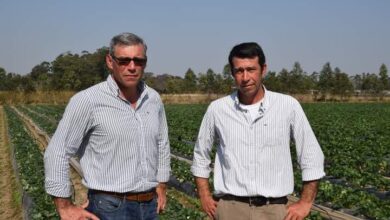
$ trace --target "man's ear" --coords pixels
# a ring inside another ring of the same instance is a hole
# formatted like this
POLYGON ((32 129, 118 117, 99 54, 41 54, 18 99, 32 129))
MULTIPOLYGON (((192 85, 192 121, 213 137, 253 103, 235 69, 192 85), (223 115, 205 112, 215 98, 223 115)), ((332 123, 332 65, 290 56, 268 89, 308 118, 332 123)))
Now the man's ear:
POLYGON ((267 64, 263 64, 261 70, 262 79, 263 77, 264 79, 267 73, 267 64))
POLYGON ((109 55, 111 54, 107 54, 105 60, 106 58, 106 64, 109 70, 112 70, 113 68, 113 60, 111 56, 109 55))

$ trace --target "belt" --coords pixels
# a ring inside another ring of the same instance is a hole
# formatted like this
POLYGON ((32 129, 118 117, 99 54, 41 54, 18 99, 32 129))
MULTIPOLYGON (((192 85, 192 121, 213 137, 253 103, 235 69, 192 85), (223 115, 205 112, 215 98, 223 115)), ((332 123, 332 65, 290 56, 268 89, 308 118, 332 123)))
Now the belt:
POLYGON ((228 194, 226 194, 219 198, 221 198, 225 200, 232 200, 247 203, 252 206, 261 206, 271 204, 287 204, 288 200, 286 196, 282 197, 275 197, 277 198, 270 197, 256 196, 250 197, 236 196, 228 194))
POLYGON ((104 194, 113 196, 118 198, 125 199, 130 201, 145 202, 151 201, 155 196, 155 191, 142 192, 134 193, 121 193, 113 192, 98 190, 90 190, 92 189, 88 190, 93 194, 104 194))

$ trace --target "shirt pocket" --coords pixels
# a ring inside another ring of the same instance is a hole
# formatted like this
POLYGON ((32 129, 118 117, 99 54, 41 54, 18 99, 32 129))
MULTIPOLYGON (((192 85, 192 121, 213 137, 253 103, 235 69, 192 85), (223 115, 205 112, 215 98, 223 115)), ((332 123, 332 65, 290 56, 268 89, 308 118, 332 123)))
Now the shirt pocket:
POLYGON ((289 130, 281 123, 277 123, 273 121, 265 121, 262 126, 263 128, 262 135, 263 133, 263 146, 266 147, 277 147, 282 145, 286 138, 289 138, 289 134, 287 130, 289 130))
POLYGON ((159 113, 157 110, 151 109, 147 109, 149 110, 143 111, 139 113, 142 119, 144 128, 148 135, 149 136, 154 138, 152 139, 157 139, 159 134, 160 124, 159 113))

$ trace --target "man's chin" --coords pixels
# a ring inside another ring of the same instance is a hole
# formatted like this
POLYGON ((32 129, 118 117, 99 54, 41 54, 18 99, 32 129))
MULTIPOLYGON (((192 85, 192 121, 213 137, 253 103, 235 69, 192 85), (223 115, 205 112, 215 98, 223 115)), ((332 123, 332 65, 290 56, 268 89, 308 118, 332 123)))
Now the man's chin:
POLYGON ((138 85, 139 81, 130 81, 132 82, 127 82, 125 85, 126 87, 131 88, 136 87, 138 85))
POLYGON ((257 92, 252 88, 241 88, 240 91, 241 94, 245 96, 251 96, 255 94, 257 92))
POLYGON ((125 80, 127 81, 122 81, 121 86, 121 87, 126 88, 133 88, 137 87, 137 86, 139 82, 139 80, 125 80))

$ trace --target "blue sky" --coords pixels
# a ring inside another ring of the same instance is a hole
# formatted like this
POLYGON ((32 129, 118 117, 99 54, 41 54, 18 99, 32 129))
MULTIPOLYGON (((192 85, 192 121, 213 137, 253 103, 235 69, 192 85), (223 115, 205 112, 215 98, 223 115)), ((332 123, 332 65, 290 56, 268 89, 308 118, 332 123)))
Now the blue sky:
POLYGON ((23 74, 30 72, 34 66, 44 61, 52 61, 63 52, 79 53, 84 50, 92 52, 103 46, 107 46, 112 36, 122 32, 133 32, 144 38, 148 46, 148 65, 147 70, 156 74, 168 73, 174 75, 183 75, 190 66, 196 73, 207 71, 210 67, 216 72, 221 72, 226 63, 229 51, 236 44, 247 41, 255 41, 262 45, 266 55, 269 70, 278 72, 283 68, 291 69, 294 62, 298 61, 306 72, 320 71, 323 65, 327 62, 351 75, 367 72, 378 73, 380 65, 384 63, 390 69, 390 0, 384 0, 304 0, 244 1, 220 0, 210 1, 200 0, 196 1, 170 0, 162 1, 120 0, 106 1, 100 0, 68 1, 42 0, 36 1, 0 0, 0 66, 8 72, 23 74))

